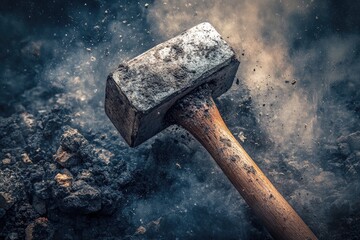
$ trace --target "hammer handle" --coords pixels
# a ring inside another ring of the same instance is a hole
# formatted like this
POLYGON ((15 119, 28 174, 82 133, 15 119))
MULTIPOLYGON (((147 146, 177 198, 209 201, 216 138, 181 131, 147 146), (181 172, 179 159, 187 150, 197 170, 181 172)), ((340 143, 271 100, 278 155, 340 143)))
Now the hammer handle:
POLYGON ((202 93, 192 93, 185 97, 172 108, 170 115, 173 121, 187 130, 205 147, 253 211, 262 222, 270 233, 276 239, 293 240, 318 239, 300 217, 273 185, 230 132, 223 120, 210 94, 204 94, 203 90, 202 93))

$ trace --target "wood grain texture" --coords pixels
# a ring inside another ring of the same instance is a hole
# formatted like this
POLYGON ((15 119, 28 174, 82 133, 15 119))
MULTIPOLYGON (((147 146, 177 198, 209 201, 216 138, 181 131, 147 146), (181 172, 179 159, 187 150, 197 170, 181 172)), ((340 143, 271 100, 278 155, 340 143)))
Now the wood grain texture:
POLYGON ((195 94, 191 94, 180 101, 172 110, 169 114, 173 121, 187 130, 205 147, 229 179, 270 233, 275 239, 294 240, 303 239, 318 239, 300 217, 273 185, 234 137, 229 130, 223 120, 210 94, 205 90, 200 90, 195 94))

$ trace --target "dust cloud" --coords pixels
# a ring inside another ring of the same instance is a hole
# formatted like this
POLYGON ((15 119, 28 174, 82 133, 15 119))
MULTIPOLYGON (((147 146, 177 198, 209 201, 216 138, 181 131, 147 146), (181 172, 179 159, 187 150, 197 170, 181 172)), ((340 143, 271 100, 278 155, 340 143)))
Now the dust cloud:
MULTIPOLYGON (((153 23, 152 27, 159 35, 169 37, 200 22, 205 21, 211 22, 224 38, 235 50, 241 63, 237 76, 250 91, 254 110, 258 115, 257 119, 269 135, 272 141, 281 147, 287 149, 299 146, 307 149, 311 149, 318 134, 316 130, 317 126, 316 107, 304 88, 300 86, 298 76, 294 71, 297 67, 288 50, 290 46, 287 38, 290 34, 296 37, 295 30, 290 19, 292 15, 297 14, 307 17, 312 2, 305 3, 274 1, 241 1, 227 0, 225 1, 194 1, 190 3, 175 1, 156 1, 148 17, 149 21, 153 23)), ((236 94, 235 88, 231 94, 236 94)))
MULTIPOLYGON (((174 0, 136 1, 125 0, 113 1, 91 0, 67 3, 42 1, 3 4, 4 10, 0 12, 0 28, 7 33, 0 41, 6 45, 0 52, 5 61, 0 68, 2 93, 0 97, 1 127, 12 134, 3 134, 1 144, 7 147, 0 156, 8 162, 10 150, 14 152, 26 151, 33 160, 38 156, 37 149, 41 146, 45 153, 41 160, 49 174, 38 177, 37 171, 32 171, 36 184, 45 182, 54 184, 54 172, 63 171, 61 166, 54 166, 53 155, 59 146, 63 127, 69 125, 80 133, 94 146, 103 149, 108 167, 95 161, 70 168, 75 180, 82 179, 81 171, 93 172, 88 184, 101 192, 121 196, 122 201, 115 205, 111 216, 89 216, 56 215, 61 210, 49 200, 49 221, 55 224, 60 234, 64 228, 75 229, 66 233, 77 239, 86 236, 96 238, 153 239, 268 239, 269 235, 209 155, 190 135, 175 126, 164 131, 135 149, 129 148, 104 114, 104 95, 106 76, 121 63, 178 34, 204 21, 210 22, 234 49, 241 64, 233 88, 215 101, 230 129, 265 173, 320 239, 358 239, 360 228, 359 178, 360 170, 360 123, 359 119, 360 99, 358 70, 360 66, 359 4, 352 1, 312 1, 210 0, 178 1, 174 0), (20 128, 14 131, 16 121, 31 124, 31 120, 37 122, 37 135, 42 136, 46 130, 53 137, 52 143, 23 131, 25 142, 21 139, 20 128), (108 181, 102 180, 103 175, 110 176, 108 181), (88 231, 89 222, 93 233, 88 231)), ((23 165, 2 165, 1 174, 8 168, 17 173, 17 180, 8 185, 15 189, 18 183, 32 185, 23 174, 23 165)), ((16 226, 14 215, 25 216, 27 212, 6 212, 15 223, 9 222, 3 236, 21 228, 16 226)), ((33 204, 24 197, 24 202, 17 203, 17 209, 33 204)), ((28 196, 37 195, 29 188, 28 196)), ((33 169, 43 166, 34 162, 33 169)), ((29 221, 33 221, 32 217, 24 217, 29 221)))
MULTIPOLYGON (((244 122, 241 115, 245 112, 228 111, 230 116, 233 112, 237 117, 229 117, 224 110, 224 116, 234 133, 243 141, 245 146, 262 168, 268 170, 267 174, 275 183, 310 225, 316 226, 315 231, 322 237, 327 237, 328 230, 325 222, 332 222, 341 206, 340 202, 345 202, 356 209, 357 200, 352 197, 351 191, 359 192, 356 180, 345 187, 346 182, 358 175, 358 160, 352 160, 347 164, 336 158, 333 150, 339 147, 339 138, 359 130, 358 99, 359 94, 355 92, 360 86, 357 72, 359 68, 359 35, 355 33, 354 24, 348 16, 344 16, 341 11, 352 9, 351 3, 343 4, 344 9, 332 2, 298 1, 195 1, 189 2, 169 0, 167 1, 155 1, 147 17, 153 31, 161 38, 166 39, 198 23, 206 21, 212 23, 228 43, 234 48, 241 63, 237 76, 240 84, 234 84, 233 88, 219 100, 219 106, 228 110, 232 108, 243 109, 244 105, 249 104, 253 122, 244 122), (340 166, 357 171, 350 174, 339 173, 340 166), (348 18, 347 24, 339 23, 341 17, 348 18), (330 12, 332 7, 340 8, 334 13, 330 12), (331 158, 334 165, 328 165, 331 158)), ((349 213, 344 209, 344 215, 349 213)))

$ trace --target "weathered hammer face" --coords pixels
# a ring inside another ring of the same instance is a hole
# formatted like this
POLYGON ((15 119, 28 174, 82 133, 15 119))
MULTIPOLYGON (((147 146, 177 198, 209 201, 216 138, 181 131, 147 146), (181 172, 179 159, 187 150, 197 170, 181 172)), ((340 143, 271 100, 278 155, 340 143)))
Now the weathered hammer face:
POLYGON ((130 146, 137 146, 170 125, 164 118, 167 111, 176 101, 200 85, 208 83, 212 90, 214 98, 221 95, 231 86, 239 64, 231 47, 224 41, 216 30, 208 23, 202 23, 175 37, 153 48, 118 67, 107 79, 105 105, 105 111, 110 119, 130 146))

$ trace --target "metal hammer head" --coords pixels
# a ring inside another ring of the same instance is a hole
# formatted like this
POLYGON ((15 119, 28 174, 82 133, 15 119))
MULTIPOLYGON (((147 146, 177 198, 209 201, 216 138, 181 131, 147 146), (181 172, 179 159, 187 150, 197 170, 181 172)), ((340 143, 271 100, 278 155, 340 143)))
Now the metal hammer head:
POLYGON ((105 109, 107 115, 130 146, 137 146, 170 125, 164 118, 167 111, 179 99, 201 85, 207 83, 212 91, 212 95, 216 97, 227 91, 231 86, 239 64, 234 52, 215 29, 208 23, 202 23, 171 39, 154 47, 146 52, 119 66, 115 71, 108 76, 106 88, 105 109))

